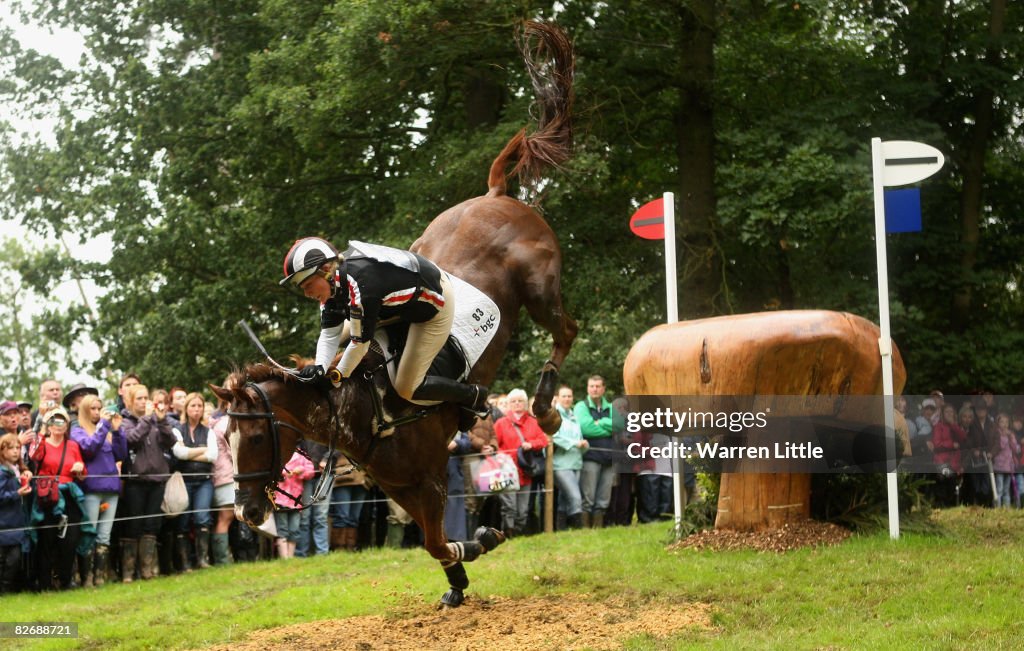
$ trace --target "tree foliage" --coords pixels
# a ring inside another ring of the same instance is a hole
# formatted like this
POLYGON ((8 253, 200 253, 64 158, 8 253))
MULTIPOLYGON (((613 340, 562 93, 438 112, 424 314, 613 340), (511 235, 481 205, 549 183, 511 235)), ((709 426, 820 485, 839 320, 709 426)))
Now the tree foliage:
MULTIPOLYGON (((280 258, 294 239, 315 233, 343 245, 349 237, 408 247, 436 213, 484 191, 487 167, 509 137, 530 120, 530 87, 513 40, 515 24, 525 18, 557 18, 577 45, 577 148, 574 160, 538 188, 519 188, 522 198, 539 203, 564 245, 566 306, 581 324, 580 338, 563 372, 574 387, 596 371, 618 386, 624 354, 643 331, 665 319, 661 246, 629 236, 626 220, 637 206, 669 189, 686 195, 688 114, 698 109, 713 117, 713 157, 702 170, 713 183, 707 220, 694 235, 681 228, 681 303, 727 312, 815 306, 877 316, 868 144, 871 137, 928 141, 950 155, 945 171, 924 185, 925 232, 889 238, 894 335, 909 365, 911 390, 991 388, 1004 393, 1020 391, 1021 183, 1021 6, 999 0, 884 2, 750 0, 625 2, 621 3, 457 0, 370 3, 353 0, 39 1, 17 5, 36 22, 69 26, 87 35, 88 52, 76 71, 20 46, 10 34, 0 35, 0 51, 13 73, 0 89, 5 102, 60 116, 54 147, 39 139, 3 147, 1 213, 41 233, 64 233, 88 243, 105 234, 114 242, 109 265, 72 267, 106 287, 96 325, 76 319, 106 351, 99 365, 140 372, 151 384, 201 386, 255 355, 234 324, 248 318, 274 354, 311 353, 317 330, 316 309, 277 286, 280 258), (713 65, 695 109, 689 38, 711 29, 713 65)), ((533 384, 550 340, 524 317, 500 376, 502 389, 533 384)), ((71 331, 66 315, 50 329, 71 331)))

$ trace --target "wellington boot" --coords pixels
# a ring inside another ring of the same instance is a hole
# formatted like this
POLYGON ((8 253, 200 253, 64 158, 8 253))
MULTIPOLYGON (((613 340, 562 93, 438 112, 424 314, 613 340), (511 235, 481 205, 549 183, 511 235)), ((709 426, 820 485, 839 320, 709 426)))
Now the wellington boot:
POLYGON ((196 536, 196 561, 198 569, 204 569, 210 567, 209 559, 210 533, 209 529, 204 527, 198 530, 196 536))
POLYGON ((566 517, 566 522, 568 529, 578 529, 582 527, 582 513, 578 513, 566 517))
POLYGON ((596 529, 600 529, 604 527, 604 522, 605 512, 602 510, 595 510, 592 515, 591 522, 591 527, 596 529))
POLYGON ((401 548, 402 546, 405 534, 405 525, 394 523, 389 523, 385 543, 387 547, 394 548, 401 548))
POLYGON ((107 579, 108 568, 109 564, 109 546, 100 544, 95 547, 94 566, 94 585, 98 587, 104 585, 107 579))
POLYGON ((219 534, 214 533, 211 538, 211 547, 214 565, 222 565, 232 563, 229 540, 229 534, 225 533, 219 534))
POLYGON ((121 566, 123 583, 130 583, 133 581, 136 568, 136 564, 139 552, 139 541, 135 539, 122 538, 121 542, 122 548, 121 566))
POLYGON ((140 576, 143 580, 148 580, 153 578, 158 575, 158 564, 156 538, 154 535, 145 535, 140 539, 139 546, 139 554, 140 576))
POLYGON ((91 551, 87 554, 83 555, 79 554, 77 560, 78 564, 79 584, 82 588, 94 586, 93 553, 91 551))
POLYGON ((344 528, 336 528, 332 527, 330 530, 330 542, 329 546, 330 550, 343 549, 345 546, 344 528))
POLYGON ((581 512, 581 520, 582 528, 587 529, 591 528, 591 514, 588 512, 581 512))
POLYGON ((344 548, 346 551, 353 552, 357 551, 358 547, 358 529, 354 527, 347 527, 342 529, 343 533, 344 548))
POLYGON ((188 538, 183 534, 177 534, 174 539, 173 557, 176 563, 180 568, 181 572, 187 573, 191 572, 191 566, 189 560, 188 538))

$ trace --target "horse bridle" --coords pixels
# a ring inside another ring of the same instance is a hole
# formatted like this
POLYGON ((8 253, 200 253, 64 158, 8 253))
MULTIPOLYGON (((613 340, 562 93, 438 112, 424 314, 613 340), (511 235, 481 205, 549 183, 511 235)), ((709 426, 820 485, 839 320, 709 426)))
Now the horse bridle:
MULTIPOLYGON (((329 465, 323 471, 309 503, 303 504, 300 496, 296 497, 281 488, 279 484, 282 468, 280 453, 280 435, 279 428, 283 427, 293 430, 302 438, 307 438, 307 433, 289 422, 278 419, 275 415, 268 395, 262 387, 250 381, 245 384, 246 389, 250 388, 259 396, 264 408, 264 412, 250 412, 226 411, 229 417, 241 420, 268 420, 271 439, 270 465, 266 471, 260 471, 234 474, 235 483, 267 479, 264 490, 275 511, 279 508, 275 499, 275 494, 279 493, 291 499, 295 510, 303 510, 322 499, 326 493, 326 486, 333 485, 334 445, 334 438, 332 434, 327 458, 329 465)), ((297 446, 298 453, 311 460, 307 451, 297 446)), ((247 492, 239 491, 238 495, 244 503, 248 497, 247 492)))

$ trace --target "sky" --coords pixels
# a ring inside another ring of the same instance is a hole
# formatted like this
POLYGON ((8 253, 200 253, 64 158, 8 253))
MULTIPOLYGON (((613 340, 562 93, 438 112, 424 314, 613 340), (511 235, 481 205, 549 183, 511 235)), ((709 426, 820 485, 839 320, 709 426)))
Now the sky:
MULTIPOLYGON (((53 30, 35 25, 21 23, 19 18, 14 16, 8 4, 0 2, 0 25, 12 29, 23 48, 30 48, 58 58, 65 67, 73 69, 78 67, 78 63, 85 49, 83 36, 68 29, 53 30)), ((0 104, 0 120, 10 123, 15 131, 14 141, 20 141, 28 134, 41 136, 44 141, 54 142, 53 134, 56 121, 52 118, 37 120, 25 119, 14 114, 13 107, 0 104)), ((110 241, 94 240, 82 244, 73 235, 63 239, 75 259, 105 262, 109 261, 110 241)), ((46 238, 30 232, 15 221, 3 221, 2 226, 3 235, 19 238, 30 246, 39 246, 46 238)), ((73 373, 67 370, 57 372, 57 377, 66 388, 80 381, 102 389, 104 384, 96 378, 73 373)), ((81 304, 83 298, 75 281, 67 281, 60 284, 55 290, 56 295, 64 301, 81 304)), ((82 285, 87 299, 94 304, 101 291, 91 281, 84 281, 82 285)), ((90 342, 82 341, 81 345, 90 361, 98 357, 98 348, 90 342)), ((40 313, 41 304, 27 306, 29 313, 40 313)))

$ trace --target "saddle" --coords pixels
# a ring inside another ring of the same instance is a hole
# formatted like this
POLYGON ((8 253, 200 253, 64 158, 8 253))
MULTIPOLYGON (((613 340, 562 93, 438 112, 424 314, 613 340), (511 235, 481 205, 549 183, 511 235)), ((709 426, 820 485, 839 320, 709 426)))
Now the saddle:
MULTIPOLYGON (((467 380, 474 365, 480 358, 497 331, 501 321, 501 315, 497 306, 486 294, 458 277, 448 274, 455 293, 456 312, 449 337, 427 371, 428 376, 440 376, 460 382, 467 380)), ((384 324, 375 333, 371 348, 383 356, 386 361, 389 379, 393 385, 398 365, 405 348, 409 325, 405 323, 384 324)), ((435 401, 412 400, 413 404, 427 406, 439 404, 435 401)))

